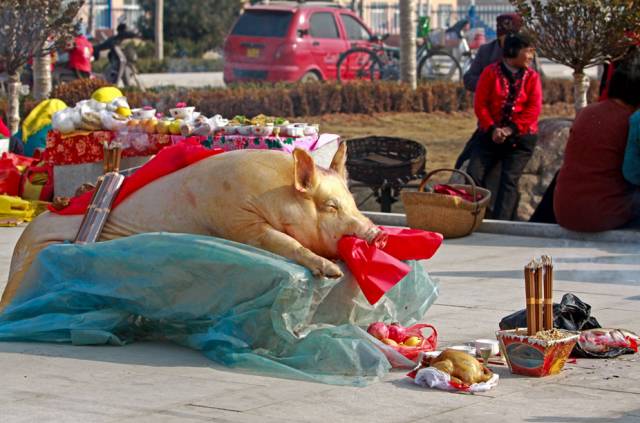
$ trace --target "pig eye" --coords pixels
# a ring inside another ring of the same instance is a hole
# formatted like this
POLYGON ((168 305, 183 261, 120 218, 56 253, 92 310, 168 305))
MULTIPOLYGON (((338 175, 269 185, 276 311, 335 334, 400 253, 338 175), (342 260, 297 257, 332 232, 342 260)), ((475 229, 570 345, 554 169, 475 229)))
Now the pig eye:
POLYGON ((330 202, 325 203, 325 208, 327 212, 337 212, 339 208, 338 208, 337 204, 331 201, 328 201, 330 202))

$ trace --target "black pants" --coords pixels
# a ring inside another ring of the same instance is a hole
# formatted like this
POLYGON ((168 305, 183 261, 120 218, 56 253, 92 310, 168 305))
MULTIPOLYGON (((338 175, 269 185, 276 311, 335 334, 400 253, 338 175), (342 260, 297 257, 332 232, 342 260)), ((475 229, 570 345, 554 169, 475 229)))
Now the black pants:
POLYGON ((493 193, 496 197, 494 208, 492 215, 493 219, 510 220, 514 214, 518 199, 518 183, 525 167, 529 161, 533 153, 537 139, 537 135, 527 135, 509 138, 502 144, 497 144, 492 141, 490 134, 486 133, 478 137, 472 150, 467 173, 481 186, 486 187, 485 179, 489 170, 499 162, 501 163, 500 181, 498 187, 497 192, 493 193))
POLYGON ((482 133, 478 128, 465 145, 462 151, 458 157, 455 164, 455 169, 460 169, 466 160, 467 161, 470 157, 472 153, 479 138, 482 138, 482 133))
POLYGON ((553 205, 555 187, 558 175, 559 172, 556 172, 555 176, 545 192, 540 203, 538 205, 534 213, 531 217, 529 221, 537 223, 557 223, 555 216, 553 205))

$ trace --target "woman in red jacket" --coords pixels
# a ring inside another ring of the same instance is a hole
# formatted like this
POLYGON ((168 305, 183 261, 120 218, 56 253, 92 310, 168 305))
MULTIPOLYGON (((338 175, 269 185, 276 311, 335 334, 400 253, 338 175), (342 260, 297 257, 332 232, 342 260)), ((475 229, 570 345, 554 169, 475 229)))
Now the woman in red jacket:
POLYGON ((539 74, 530 68, 534 58, 535 50, 530 39, 522 34, 514 34, 507 37, 504 44, 504 59, 489 66, 482 72, 477 86, 475 100, 475 111, 482 137, 472 152, 468 168, 468 172, 480 186, 485 186, 485 178, 489 170, 498 163, 501 163, 501 174, 495 203, 492 215, 495 219, 510 220, 514 213, 518 197, 518 181, 533 152, 537 140, 538 120, 542 106, 542 89, 539 74))

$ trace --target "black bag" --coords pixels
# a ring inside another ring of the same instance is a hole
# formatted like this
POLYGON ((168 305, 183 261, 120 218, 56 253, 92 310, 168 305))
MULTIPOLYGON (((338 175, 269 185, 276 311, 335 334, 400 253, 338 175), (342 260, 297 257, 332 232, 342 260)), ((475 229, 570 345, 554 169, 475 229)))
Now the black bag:
MULTIPOLYGON (((576 296, 570 293, 566 293, 563 297, 560 304, 553 303, 554 324, 554 328, 572 331, 579 331, 602 327, 594 316, 590 316, 591 306, 583 302, 576 296)), ((527 327, 526 310, 521 310, 505 317, 500 321, 499 326, 501 330, 513 329, 527 327)))

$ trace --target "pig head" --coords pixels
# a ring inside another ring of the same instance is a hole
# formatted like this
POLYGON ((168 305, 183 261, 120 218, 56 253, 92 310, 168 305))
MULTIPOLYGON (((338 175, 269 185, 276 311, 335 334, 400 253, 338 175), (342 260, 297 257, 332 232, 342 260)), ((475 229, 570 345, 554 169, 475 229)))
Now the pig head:
MULTIPOLYGON (((215 236, 255 246, 288 258, 306 267, 316 276, 339 277, 343 274, 333 260, 338 256, 337 241, 344 235, 354 235, 370 242, 378 240, 384 235, 358 209, 347 185, 346 172, 346 143, 341 143, 329 169, 317 167, 307 151, 297 149, 291 154, 278 151, 252 150, 234 151, 210 157, 152 182, 136 191, 111 212, 100 239, 109 240, 141 233, 161 231, 215 236)), ((34 220, 24 231, 15 248, 11 264, 8 283, 3 294, 0 309, 7 305, 39 250, 51 244, 74 240, 83 216, 64 216, 45 212, 34 220)))

